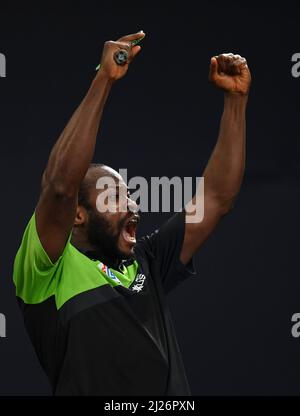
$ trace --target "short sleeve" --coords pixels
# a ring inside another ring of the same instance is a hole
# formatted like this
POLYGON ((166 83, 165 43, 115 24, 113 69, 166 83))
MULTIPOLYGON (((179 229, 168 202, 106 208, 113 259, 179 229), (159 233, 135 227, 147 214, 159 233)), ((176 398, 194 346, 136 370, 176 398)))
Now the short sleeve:
POLYGON ((61 270, 64 257, 67 250, 70 244, 70 235, 63 252, 59 259, 54 264, 47 254, 42 245, 37 232, 35 214, 34 213, 27 225, 23 235, 22 241, 15 258, 13 270, 13 278, 16 289, 16 294, 26 303, 40 303, 54 294, 56 285, 56 278, 61 270))
POLYGON ((145 250, 155 264, 157 272, 164 286, 165 292, 168 292, 177 286, 181 282, 191 277, 196 277, 197 275, 194 256, 186 266, 180 260, 180 255, 185 233, 185 210, 184 210, 175 214, 155 232, 148 236, 143 237, 138 243, 140 249, 145 250))

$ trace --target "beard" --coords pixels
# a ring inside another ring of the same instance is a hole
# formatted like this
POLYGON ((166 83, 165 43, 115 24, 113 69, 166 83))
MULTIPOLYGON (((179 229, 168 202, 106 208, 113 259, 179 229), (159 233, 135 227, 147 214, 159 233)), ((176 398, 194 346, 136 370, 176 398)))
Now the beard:
POLYGON ((101 260, 107 265, 111 267, 118 267, 118 266, 122 260, 127 260, 132 259, 133 255, 131 254, 125 253, 119 249, 118 244, 119 238, 125 223, 128 217, 126 216, 120 220, 116 230, 113 230, 109 222, 105 217, 100 215, 96 212, 91 210, 89 213, 89 218, 87 226, 87 237, 90 244, 96 248, 97 256, 101 260))

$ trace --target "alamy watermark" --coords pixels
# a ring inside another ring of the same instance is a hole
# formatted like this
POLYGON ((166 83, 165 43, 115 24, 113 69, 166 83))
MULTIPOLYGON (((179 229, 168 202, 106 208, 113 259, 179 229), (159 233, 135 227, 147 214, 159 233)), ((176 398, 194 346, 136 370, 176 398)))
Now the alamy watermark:
POLYGON ((0 53, 0 76, 1 78, 5 78, 6 76, 6 58, 4 54, 0 53))
POLYGON ((292 67, 291 72, 293 77, 295 78, 299 78, 300 76, 300 53, 294 53, 291 59, 291 61, 295 64, 292 67))
POLYGON ((128 182, 127 169, 119 169, 119 176, 100 176, 96 183, 96 188, 101 191, 97 196, 96 205, 98 211, 102 213, 107 212, 127 212, 128 208, 128 188, 131 192, 130 199, 136 202, 138 209, 142 212, 180 212, 184 206, 186 213, 186 222, 191 223, 197 223, 202 222, 204 215, 204 177, 196 177, 196 191, 193 196, 193 184, 194 182, 192 177, 184 177, 183 179, 179 177, 167 178, 169 177, 151 177, 150 181, 143 177, 139 176, 132 177, 128 182))
POLYGON ((4 314, 0 313, 0 338, 6 338, 6 318, 4 314))
POLYGON ((293 323, 293 325, 291 329, 291 333, 294 338, 299 338, 300 336, 300 313, 294 313, 291 319, 291 320, 293 323))

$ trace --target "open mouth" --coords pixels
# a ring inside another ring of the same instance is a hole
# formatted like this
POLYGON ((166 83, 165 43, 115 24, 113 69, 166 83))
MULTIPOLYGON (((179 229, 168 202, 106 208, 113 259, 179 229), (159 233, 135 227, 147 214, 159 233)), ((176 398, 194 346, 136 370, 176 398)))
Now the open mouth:
POLYGON ((133 215, 126 221, 124 226, 123 229, 122 235, 126 242, 135 244, 136 242, 136 231, 139 220, 139 216, 135 215, 133 215))

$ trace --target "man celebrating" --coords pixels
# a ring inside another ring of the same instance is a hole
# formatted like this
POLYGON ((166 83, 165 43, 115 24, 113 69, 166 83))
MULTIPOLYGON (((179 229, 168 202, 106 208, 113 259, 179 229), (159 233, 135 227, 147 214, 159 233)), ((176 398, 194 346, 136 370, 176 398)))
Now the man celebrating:
POLYGON ((26 327, 40 362, 50 381, 55 395, 190 395, 189 388, 166 302, 166 293, 182 281, 195 274, 192 259, 194 254, 212 232, 218 222, 231 208, 241 185, 245 160, 245 113, 251 78, 246 60, 238 55, 224 54, 211 59, 210 80, 225 92, 225 102, 218 140, 204 173, 205 186, 204 203, 205 214, 202 221, 187 221, 187 208, 175 214, 157 232, 136 241, 136 229, 139 218, 136 203, 131 199, 124 181, 116 171, 105 165, 91 164, 104 105, 114 83, 125 75, 132 61, 141 49, 134 41, 146 36, 142 31, 104 44, 101 66, 89 90, 52 149, 42 180, 42 189, 36 209, 26 228, 14 265, 14 280, 18 301, 23 313, 26 327), (97 180, 107 176, 119 185, 105 188, 111 207, 117 208, 104 212, 99 209, 98 198, 104 190, 98 189, 97 180), (119 50, 129 58, 121 65, 114 59, 119 50))

